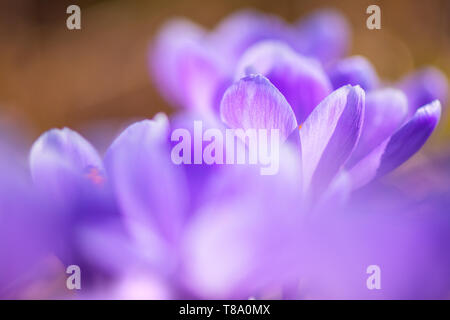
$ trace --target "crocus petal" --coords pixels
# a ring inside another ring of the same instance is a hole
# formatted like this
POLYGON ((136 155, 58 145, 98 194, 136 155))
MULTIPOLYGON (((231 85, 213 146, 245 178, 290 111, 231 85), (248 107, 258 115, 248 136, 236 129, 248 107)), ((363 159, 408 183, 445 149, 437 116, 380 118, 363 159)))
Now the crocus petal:
POLYGON ((357 143, 361 131, 364 112, 364 105, 365 93, 360 87, 345 86, 335 91, 326 98, 321 103, 311 114, 302 126, 300 130, 301 143, 303 159, 303 180, 305 189, 311 186, 313 194, 321 191, 332 179, 351 154, 357 143))
POLYGON ((328 70, 328 74, 334 89, 339 88, 344 85, 359 85, 366 91, 374 89, 378 84, 378 77, 374 68, 370 62, 365 58, 361 56, 353 56, 348 58, 341 60, 335 64, 328 70))
POLYGON ((331 85, 327 76, 318 62, 314 59, 302 57, 287 45, 281 42, 273 41, 263 41, 249 48, 244 54, 238 64, 237 71, 237 79, 244 77, 250 72, 261 74, 268 78, 274 85, 284 96, 294 110, 298 122, 302 123, 310 113, 331 91, 331 85))
POLYGON ((259 41, 271 39, 277 40, 282 40, 286 38, 287 34, 287 26, 279 17, 252 10, 241 10, 225 18, 212 32, 209 39, 211 46, 223 55, 229 61, 234 65, 247 48, 259 41))
POLYGON ((33 145, 31 149, 29 160, 31 173, 34 183, 43 190, 50 193, 64 197, 70 196, 78 184, 77 180, 83 177, 90 179, 94 183, 101 182, 103 167, 102 161, 97 152, 92 145, 76 132, 66 128, 61 130, 57 129, 53 129, 41 135, 33 145))
MULTIPOLYGON (((180 168, 172 162, 170 154, 170 146, 168 142, 169 127, 167 118, 161 114, 154 120, 145 120, 129 126, 112 144, 105 157, 105 166, 110 177, 122 212, 125 216, 127 225, 132 232, 139 240, 146 241, 144 230, 160 230, 159 236, 167 241, 174 241, 179 234, 179 229, 183 222, 183 214, 186 201, 186 191, 185 178, 180 168)), ((156 242, 150 238, 151 243, 156 242)), ((146 236, 151 236, 149 231, 146 236)))
POLYGON ((439 100, 444 106, 447 100, 448 90, 448 82, 446 76, 439 70, 433 67, 427 67, 414 72, 406 76, 399 84, 399 88, 403 90, 407 96, 411 115, 413 115, 417 109, 435 100, 439 100))
POLYGON ((178 58, 176 62, 178 67, 177 72, 177 76, 179 83, 179 88, 172 88, 180 90, 183 105, 190 109, 206 112, 218 109, 220 100, 227 85, 231 84, 231 76, 228 75, 227 66, 223 61, 220 56, 216 54, 205 45, 199 44, 189 44, 181 48, 178 58))
POLYGON ((362 159, 352 166, 348 173, 349 178, 351 181, 351 189, 357 189, 365 185, 374 179, 377 173, 377 171, 380 165, 381 158, 388 143, 390 138, 383 142, 362 159))
POLYGON ((325 216, 330 214, 334 215, 337 209, 338 208, 342 208, 347 203, 349 199, 351 194, 352 188, 351 180, 349 174, 345 171, 341 170, 330 183, 328 187, 322 195, 314 205, 313 210, 314 219, 321 219, 325 216))
POLYGON ((407 160, 419 150, 429 137, 437 125, 439 121, 441 113, 441 107, 439 101, 435 101, 419 109, 418 109, 412 119, 405 124, 393 135, 387 139, 351 168, 349 172, 354 190, 366 184, 375 178, 385 175, 399 166, 407 160))
POLYGON ((437 100, 423 107, 418 109, 412 119, 396 132, 391 138, 384 152, 377 172, 377 176, 383 175, 393 170, 407 160, 421 148, 427 140, 439 122, 441 114, 441 103, 437 100))
POLYGON ((106 175, 103 168, 103 163, 93 146, 77 133, 66 128, 61 130, 55 129, 49 131, 42 135, 34 144, 31 150, 29 161, 31 174, 35 185, 40 196, 49 205, 47 222, 55 240, 52 244, 54 253, 65 263, 72 264, 74 263, 82 267, 86 275, 94 272, 80 255, 80 251, 76 244, 76 231, 81 225, 96 224, 112 217, 117 213, 106 175))
POLYGON ((389 88, 372 91, 366 95, 364 123, 358 145, 346 165, 349 168, 369 153, 375 148, 392 135, 404 122, 408 113, 408 103, 405 95, 399 90, 389 88))
POLYGON ((253 129, 280 129, 280 138, 284 141, 297 127, 297 123, 294 112, 282 94, 272 85, 268 79, 260 75, 252 75, 244 78, 234 84, 226 91, 222 100, 220 109, 221 117, 225 124, 232 128, 253 129))
POLYGON ((269 176, 261 176, 257 166, 227 166, 207 190, 204 205, 197 213, 189 224, 183 242, 183 280, 202 298, 247 298, 267 288, 279 287, 286 282, 292 279, 292 275, 297 273, 298 268, 291 259, 297 248, 298 222, 303 218, 300 214, 302 207, 298 156, 289 144, 283 144, 280 150, 280 174, 269 176), (271 198, 268 202, 260 201, 264 198, 271 198))
MULTIPOLYGON (((203 161, 200 163, 195 163, 195 154, 199 151, 205 150, 211 142, 203 140, 200 147, 195 142, 190 144, 190 150, 191 160, 189 164, 181 163, 180 166, 183 167, 187 179, 188 187, 187 193, 189 193, 190 213, 196 207, 204 201, 204 192, 209 180, 215 180, 217 172, 223 168, 223 165, 214 163, 208 164, 203 161)), ((180 112, 172 116, 170 121, 172 133, 179 129, 187 130, 194 139, 198 136, 201 140, 208 129, 219 130, 225 137, 225 126, 216 115, 189 111, 185 112, 180 112), (196 125, 202 130, 195 129, 196 125)), ((173 147, 179 143, 179 141, 170 141, 173 147)), ((226 163, 226 152, 223 152, 223 162, 226 163)))
POLYGON ((350 47, 351 31, 350 27, 347 21, 339 12, 329 9, 325 9, 314 12, 305 18, 301 19, 298 24, 298 31, 296 36, 294 45, 297 51, 302 54, 318 58, 322 63, 327 64, 340 58, 346 55, 350 47))
POLYGON ((200 43, 207 33, 204 29, 188 20, 184 19, 175 19, 168 22, 162 27, 157 36, 155 41, 152 46, 149 57, 149 64, 150 72, 154 75, 155 83, 168 102, 176 106, 184 106, 183 96, 179 89, 183 87, 179 77, 179 71, 178 60, 183 51, 183 48, 191 44, 200 43))

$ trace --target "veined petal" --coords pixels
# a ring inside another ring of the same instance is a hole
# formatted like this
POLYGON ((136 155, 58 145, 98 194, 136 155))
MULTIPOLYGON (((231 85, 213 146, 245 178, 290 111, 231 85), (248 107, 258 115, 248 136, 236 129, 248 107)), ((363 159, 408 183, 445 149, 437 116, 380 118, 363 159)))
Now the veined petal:
POLYGON ((366 91, 374 89, 377 87, 379 81, 375 70, 371 63, 365 58, 361 56, 353 56, 339 61, 328 70, 328 74, 334 89, 339 88, 344 85, 359 85, 366 91))
POLYGON ((324 10, 319 10, 300 20, 298 24, 297 33, 294 45, 297 51, 304 55, 311 56, 318 58, 323 64, 327 64, 340 58, 346 55, 349 50, 351 39, 351 30, 347 21, 338 11, 326 9, 324 10))
POLYGON ((247 50, 241 58, 237 68, 237 80, 251 73, 261 74, 268 78, 274 85, 284 96, 294 110, 298 122, 302 123, 310 113, 331 91, 331 85, 319 62, 313 59, 300 56, 292 49, 284 43, 276 41, 264 41, 256 44, 247 50))
POLYGON ((305 188, 313 188, 312 192, 316 193, 322 190, 333 178, 351 154, 357 143, 360 135, 364 113, 364 107, 365 93, 360 87, 345 86, 335 91, 326 98, 321 103, 311 114, 302 126, 300 130, 301 143, 303 159, 303 180, 305 188))
POLYGON ((272 85, 268 79, 260 75, 252 75, 241 79, 227 89, 222 100, 220 109, 222 121, 232 128, 253 129, 280 129, 280 137, 284 142, 297 126, 297 122, 293 110, 282 94, 272 85))
POLYGON ((349 172, 352 182, 353 188, 355 189, 366 184, 375 178, 385 175, 399 166, 406 161, 420 149, 429 137, 437 125, 439 121, 441 113, 441 107, 439 101, 435 101, 419 109, 410 121, 405 124, 392 136, 387 139, 351 168, 349 172))
POLYGON ((405 95, 399 90, 388 88, 370 92, 366 95, 365 112, 363 126, 360 139, 356 148, 348 162, 346 163, 346 167, 350 168, 357 162, 370 153, 374 149, 393 134, 404 122, 408 113, 408 103, 405 95))
POLYGON ((427 67, 414 72, 406 76, 399 84, 399 88, 403 90, 407 96, 411 116, 415 113, 417 109, 435 100, 439 100, 444 106, 447 100, 448 90, 448 81, 445 75, 439 70, 433 67, 427 67))

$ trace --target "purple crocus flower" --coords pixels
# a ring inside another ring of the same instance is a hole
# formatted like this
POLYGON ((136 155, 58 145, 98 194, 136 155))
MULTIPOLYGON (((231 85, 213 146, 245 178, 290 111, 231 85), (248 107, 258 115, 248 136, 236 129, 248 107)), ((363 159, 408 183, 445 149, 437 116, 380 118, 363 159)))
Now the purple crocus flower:
MULTIPOLYGON (((345 291, 344 282, 335 293, 335 297, 400 297, 408 295, 396 286, 403 285, 394 279, 403 271, 403 265, 391 254, 402 253, 408 264, 421 258, 408 252, 417 239, 413 234, 419 226, 409 222, 399 229, 404 235, 387 237, 392 231, 390 225, 395 219, 374 216, 354 220, 355 209, 349 210, 347 217, 339 206, 341 196, 360 186, 362 177, 365 183, 394 169, 419 149, 436 126, 440 116, 440 106, 438 101, 420 108, 413 118, 401 126, 405 113, 404 97, 402 93, 390 90, 377 93, 372 103, 398 96, 400 120, 393 120, 394 125, 387 126, 381 121, 368 122, 370 132, 372 125, 380 129, 380 136, 372 133, 362 141, 372 146, 371 155, 359 161, 355 169, 346 170, 344 166, 358 147, 359 137, 364 130, 364 91, 358 87, 345 86, 332 93, 316 107, 300 128, 300 152, 293 153, 302 157, 296 160, 301 164, 302 192, 299 196, 294 216, 287 213, 282 206, 269 214, 295 225, 295 232, 287 226, 273 225, 286 238, 271 234, 272 229, 256 222, 256 217, 246 226, 244 217, 253 216, 242 213, 239 201, 220 218, 211 213, 197 223, 188 243, 193 251, 188 269, 205 294, 217 297, 225 297, 236 289, 228 279, 216 280, 220 275, 232 273, 232 277, 241 281, 252 279, 259 267, 266 271, 275 265, 285 277, 256 289, 237 286, 244 292, 261 296, 276 283, 295 283, 295 278, 311 283, 313 291, 306 290, 305 295, 295 293, 284 297, 333 297, 333 292, 326 296, 323 291, 317 295, 313 292, 323 285, 330 290, 334 285, 332 279, 324 277, 328 283, 322 283, 316 272, 327 272, 316 267, 329 268, 325 262, 347 265, 348 269, 344 274, 352 281, 362 281, 351 283, 345 291), (368 295, 359 289, 364 282, 365 269, 361 266, 370 265, 368 257, 390 266, 390 279, 395 290, 379 295, 368 295), (256 259, 253 253, 280 249, 280 256, 267 256, 278 262, 256 259), (359 248, 351 247, 358 252, 353 258, 347 242, 352 238, 361 240, 359 248), (366 237, 360 232, 373 223, 380 227, 377 232, 366 237), (381 251, 369 249, 378 241, 382 247, 381 251), (341 229, 355 228, 343 238, 341 229), (209 269, 208 261, 215 261, 213 274, 209 269), (325 251, 323 247, 314 247, 317 242, 333 250, 325 251), (290 249, 285 251, 273 244, 280 243, 290 249), (264 240, 258 237, 258 232, 268 232, 264 240), (233 235, 231 239, 239 239, 242 248, 226 236, 233 235), (350 260, 333 258, 345 253, 350 260), (252 273, 245 266, 251 259, 252 273), (220 253, 227 252, 224 256, 216 252, 213 248, 221 248, 220 253), (393 251, 385 251, 388 242, 393 251), (330 237, 331 230, 336 233, 336 238, 330 237), (328 215, 335 215, 331 221, 328 215), (370 250, 366 256, 363 250, 370 250), (285 261, 290 261, 289 268, 285 261)), ((221 117, 227 125, 236 128, 280 128, 285 139, 297 132, 295 115, 284 97, 265 77, 254 75, 240 80, 227 90, 221 104, 221 117)), ((433 250, 434 244, 429 244, 430 236, 426 230, 422 245, 425 250, 433 250)), ((433 263, 429 262, 413 270, 423 272, 429 271, 433 263)), ((434 283, 434 294, 438 293, 443 287, 434 283)), ((386 110, 382 108, 375 117, 382 117, 386 110)), ((379 213, 384 209, 380 206, 375 206, 374 212, 379 213)), ((410 274, 407 279, 413 282, 415 274, 410 274)), ((426 221, 434 225, 434 218, 426 221)))
POLYGON ((448 91, 448 81, 445 75, 439 70, 433 67, 426 67, 410 73, 410 74, 403 78, 398 85, 405 93, 407 95, 410 114, 412 114, 420 107, 437 99, 444 105, 446 104, 448 91))
POLYGON ((49 204, 47 222, 51 231, 53 239, 51 250, 61 261, 65 267, 74 264, 82 268, 85 280, 90 280, 94 277, 101 277, 103 271, 91 268, 91 264, 84 258, 79 245, 79 232, 89 225, 108 225, 109 221, 114 221, 117 214, 116 204, 105 172, 102 160, 93 146, 75 131, 66 128, 51 130, 40 136, 32 146, 29 158, 31 176, 38 195, 49 204))
MULTIPOLYGON (((203 191, 192 204, 195 181, 188 179, 188 166, 178 166, 171 162, 169 136, 171 125, 166 116, 158 115, 155 120, 138 122, 125 130, 110 147, 105 158, 106 173, 110 179, 127 231, 127 236, 119 236, 101 228, 92 227, 84 233, 86 255, 101 264, 107 263, 119 275, 126 278, 129 270, 138 270, 161 280, 174 297, 229 298, 263 297, 281 288, 288 298, 284 288, 309 275, 314 280, 309 270, 313 265, 304 261, 312 254, 305 247, 319 232, 311 234, 301 231, 309 225, 308 211, 320 217, 336 199, 365 183, 394 169, 419 149, 436 126, 440 115, 440 107, 438 101, 420 108, 413 118, 403 124, 403 118, 387 129, 383 122, 371 121, 370 126, 383 128, 381 138, 369 130, 365 139, 367 154, 347 169, 346 164, 358 146, 364 128, 365 92, 359 87, 345 86, 328 95, 309 115, 299 130, 295 113, 282 93, 266 78, 260 75, 248 75, 230 86, 223 96, 220 109, 221 118, 226 126, 233 128, 279 129, 283 143, 280 173, 274 176, 260 176, 254 166, 230 166, 217 170, 208 170, 203 191), (105 247, 105 243, 115 243, 115 250, 105 247)), ((374 98, 375 103, 397 95, 400 102, 405 100, 401 93, 387 91, 374 98)), ((407 250, 400 242, 398 250, 407 250)), ((343 250, 340 243, 335 250, 343 250)), ((204 164, 198 170, 207 170, 204 164)), ((381 118, 386 110, 380 109, 381 118)))
MULTIPOLYGON (((84 238, 86 242, 85 249, 92 258, 101 264, 108 260, 109 267, 115 269, 119 278, 127 277, 130 270, 156 276, 172 291, 172 297, 243 297, 269 284, 280 285, 285 282, 275 277, 279 269, 272 265, 260 270, 262 263, 282 257, 289 259, 287 247, 280 252, 276 251, 268 255, 262 252, 247 266, 229 251, 230 264, 220 266, 226 269, 213 267, 213 259, 206 265, 196 265, 197 261, 193 255, 206 254, 196 246, 197 235, 208 231, 203 229, 205 219, 214 225, 222 220, 223 236, 227 238, 227 224, 232 223, 230 232, 236 227, 249 228, 256 218, 256 211, 260 219, 253 231, 254 235, 247 244, 249 252, 263 249, 259 244, 268 234, 261 233, 270 225, 275 226, 274 237, 270 236, 264 242, 275 245, 279 230, 284 230, 282 241, 286 243, 285 237, 295 234, 293 221, 298 217, 292 214, 299 201, 301 183, 298 162, 293 160, 288 164, 284 160, 279 175, 268 177, 259 176, 259 171, 250 166, 225 167, 221 170, 210 170, 205 166, 200 167, 210 175, 205 181, 206 187, 198 190, 191 190, 198 183, 193 179, 187 179, 189 166, 178 166, 172 163, 170 156, 170 124, 165 116, 159 115, 153 120, 147 120, 130 125, 113 143, 105 156, 106 170, 114 189, 128 236, 123 238, 95 227, 87 229, 84 238), (197 279, 200 268, 208 268, 207 279, 197 279), (100 243, 119 243, 114 250, 103 247, 100 243), (264 195, 271 198, 272 206, 259 200, 264 195), (205 192, 197 199, 190 195, 201 190, 205 192), (276 216, 275 212, 282 208, 286 214, 276 216), (253 274, 252 280, 241 278, 249 273, 253 274), (278 193, 273 190, 274 185, 280 186, 278 193), (216 216, 212 211, 219 211, 216 216)), ((286 159, 295 159, 290 149, 285 149, 286 159)), ((218 247, 213 250, 218 254, 225 253, 218 247)), ((213 241, 221 242, 221 238, 213 241)))
POLYGON ((348 54, 351 43, 351 29, 349 24, 345 17, 335 9, 320 9, 299 20, 296 25, 296 32, 294 32, 295 39, 291 42, 298 52, 304 55, 317 58, 325 66, 326 66, 344 57, 348 54))
MULTIPOLYGON (((330 10, 319 11, 306 18, 305 22, 295 27, 288 26, 285 22, 275 16, 265 14, 255 11, 245 10, 236 13, 228 17, 217 26, 213 31, 209 32, 189 21, 182 19, 172 20, 162 27, 151 50, 150 61, 151 74, 155 74, 156 84, 166 99, 172 104, 176 106, 207 112, 212 110, 218 112, 220 100, 226 88, 232 83, 238 63, 246 50, 261 41, 270 40, 284 42, 300 53, 311 58, 316 58, 323 63, 328 63, 342 57, 347 51, 349 35, 347 23, 338 13, 330 10)), ((289 53, 284 64, 291 63, 293 54, 289 53)), ((305 76, 314 72, 311 68, 304 69, 305 76)), ((298 72, 301 67, 295 68, 298 72)), ((322 95, 318 91, 317 96, 322 95)), ((304 61, 301 65, 306 66, 304 61)))
POLYGON ((353 56, 338 61, 328 68, 328 75, 333 85, 333 88, 336 89, 344 85, 350 84, 353 85, 360 85, 366 92, 375 89, 378 85, 379 80, 376 71, 370 62, 365 58, 361 56, 353 56))
MULTIPOLYGON (((357 163, 350 163, 348 172, 352 179, 368 180, 393 170, 421 148, 438 123, 441 111, 440 103, 436 101, 419 109, 411 119, 401 126, 405 113, 401 92, 384 91, 370 99, 370 119, 366 121, 367 129, 363 125, 365 102, 365 92, 359 87, 344 86, 331 94, 318 105, 301 126, 300 132, 304 187, 329 183, 350 157, 356 148, 366 148, 366 156, 357 163), (398 102, 392 101, 395 105, 394 118, 385 112, 386 100, 393 96, 398 97, 398 102), (364 139, 359 145, 360 131, 364 132, 364 139)), ((221 116, 225 123, 232 127, 240 127, 246 129, 252 127, 258 128, 263 124, 270 130, 274 125, 287 135, 291 134, 297 121, 289 104, 280 92, 264 77, 256 75, 244 78, 227 90, 222 101, 221 116), (264 104, 256 98, 264 99, 264 104), (254 108, 261 108, 257 112, 254 108)))
MULTIPOLYGON (((280 173, 274 176, 261 176, 254 166, 231 166, 218 170, 209 170, 204 191, 192 204, 193 179, 187 179, 187 166, 177 166, 170 161, 170 123, 164 115, 158 115, 155 120, 139 122, 126 129, 113 143, 102 162, 91 145, 71 130, 51 131, 35 142, 30 158, 34 180, 39 187, 41 177, 48 177, 47 192, 71 191, 66 195, 59 193, 59 198, 69 210, 64 213, 71 214, 70 200, 74 195, 77 203, 84 203, 81 190, 99 181, 97 174, 92 177, 86 169, 103 168, 119 207, 121 220, 127 232, 110 228, 104 223, 77 224, 77 218, 71 232, 64 242, 69 244, 74 238, 81 248, 82 256, 72 255, 71 263, 86 260, 98 269, 107 268, 118 282, 132 283, 134 278, 130 274, 143 274, 143 279, 158 279, 158 285, 151 280, 142 289, 155 297, 244 298, 249 296, 266 297, 281 289, 284 297, 299 297, 290 291, 301 278, 310 279, 316 291, 315 276, 309 270, 313 265, 304 261, 312 257, 310 251, 303 248, 319 233, 299 232, 308 226, 308 211, 319 215, 339 194, 353 190, 354 167, 360 168, 366 165, 369 179, 385 173, 399 165, 418 149, 437 124, 440 108, 436 102, 419 109, 416 115, 384 140, 369 153, 376 161, 368 161, 366 156, 347 171, 345 165, 358 143, 363 127, 365 93, 360 87, 345 86, 328 95, 311 113, 298 131, 298 123, 293 110, 284 96, 268 79, 260 75, 249 75, 227 88, 221 103, 221 117, 225 125, 232 128, 256 128, 279 129, 285 143, 281 151, 280 173), (341 182, 340 176, 349 176, 346 183, 341 182)), ((100 221, 109 217, 88 210, 100 221)), ((103 199, 98 193, 94 193, 96 199, 103 199)), ((343 250, 340 243, 335 250, 343 250)))
MULTIPOLYGON (((158 87, 169 102, 197 112, 219 114, 220 101, 226 89, 232 82, 252 73, 258 73, 267 77, 285 97, 294 110, 299 124, 303 123, 314 107, 334 89, 347 85, 358 85, 368 93, 382 87, 382 82, 378 77, 376 70, 366 58, 361 56, 344 57, 349 48, 350 28, 344 18, 338 12, 327 10, 320 10, 301 20, 295 28, 274 17, 253 11, 244 11, 231 15, 210 32, 186 20, 173 20, 162 28, 151 51, 150 62, 158 87)), ((444 105, 446 101, 447 81, 445 77, 438 69, 426 68, 405 78, 396 86, 405 92, 408 100, 409 116, 413 116, 417 109, 437 99, 444 105)))
POLYGON ((102 159, 90 143, 71 129, 52 130, 42 135, 33 145, 30 156, 31 176, 37 191, 17 207, 18 200, 11 203, 9 189, 15 196, 22 189, 6 179, 0 183, 0 206, 18 214, 13 216, 0 212, 11 228, 21 227, 30 237, 1 232, 1 240, 24 248, 25 256, 16 256, 3 247, 0 256, 18 258, 2 267, 7 277, 0 277, 0 283, 10 289, 9 277, 21 277, 23 270, 11 268, 17 262, 38 263, 42 252, 54 254, 65 264, 77 264, 87 271, 88 279, 100 280, 105 286, 97 289, 90 280, 85 297, 125 297, 140 282, 138 289, 146 298, 274 298, 391 298, 444 296, 448 287, 448 255, 440 253, 447 249, 440 239, 448 240, 448 221, 434 201, 428 207, 410 207, 410 202, 402 196, 388 198, 378 179, 400 166, 420 149, 435 129, 441 116, 440 98, 446 95, 446 82, 434 72, 431 82, 415 76, 402 91, 394 88, 379 88, 376 72, 363 57, 352 57, 340 60, 347 51, 348 26, 337 14, 327 11, 312 15, 294 29, 275 17, 251 11, 244 11, 231 16, 210 33, 184 19, 170 22, 158 36, 151 61, 160 89, 170 102, 188 110, 169 119, 163 114, 130 125, 115 139, 102 159), (180 127, 192 132, 192 120, 201 120, 205 127, 218 129, 278 129, 280 134, 280 167, 277 175, 261 176, 258 165, 176 164, 171 160, 171 132, 180 127), (365 291, 365 267, 373 263, 381 265, 391 286, 379 293, 365 291), (52 231, 49 241, 22 220, 36 195, 48 207, 47 214, 33 211, 43 225, 35 230, 52 231), (428 285, 411 284, 414 279, 427 280, 427 273, 435 266, 441 282, 432 279, 428 285))

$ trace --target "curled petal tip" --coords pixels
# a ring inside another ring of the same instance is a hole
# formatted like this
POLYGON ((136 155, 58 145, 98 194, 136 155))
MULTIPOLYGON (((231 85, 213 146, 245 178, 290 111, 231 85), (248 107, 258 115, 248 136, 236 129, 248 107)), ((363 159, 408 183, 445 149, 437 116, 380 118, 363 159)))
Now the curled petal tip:
POLYGON ((380 166, 377 171, 377 176, 381 176, 390 172, 402 164, 419 151, 428 139, 438 124, 441 116, 441 105, 439 101, 436 100, 418 109, 410 121, 408 122, 402 127, 391 137, 381 158, 380 166))
POLYGON ((444 73, 435 67, 425 67, 408 75, 399 83, 398 87, 404 91, 407 96, 411 115, 414 114, 417 109, 437 99, 444 105, 446 104, 448 96, 448 88, 449 90, 448 80, 444 73))

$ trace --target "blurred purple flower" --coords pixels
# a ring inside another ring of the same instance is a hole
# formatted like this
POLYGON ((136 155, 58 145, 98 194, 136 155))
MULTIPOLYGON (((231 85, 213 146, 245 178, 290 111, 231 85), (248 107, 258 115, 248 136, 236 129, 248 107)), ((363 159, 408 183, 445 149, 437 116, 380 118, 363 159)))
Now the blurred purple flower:
POLYGON ((304 57, 298 54, 287 45, 282 42, 270 41, 263 41, 249 48, 241 58, 238 64, 235 79, 238 80, 249 74, 261 74, 268 78, 273 84, 284 96, 292 107, 299 123, 303 123, 314 108, 332 91, 331 84, 321 66, 316 60, 304 57))
MULTIPOLYGON (((278 17, 249 10, 244 10, 227 17, 213 31, 209 32, 187 20, 180 19, 172 20, 162 27, 150 51, 149 65, 157 85, 164 96, 173 105, 205 112, 217 110, 224 91, 231 83, 240 59, 247 49, 261 41, 272 40, 283 42, 304 55, 327 63, 343 56, 347 51, 349 35, 347 23, 338 13, 330 10, 319 11, 306 18, 304 23, 292 28, 278 17)), ((278 79, 289 64, 292 68, 296 63, 291 59, 301 60, 294 75, 298 81, 303 81, 302 77, 322 77, 320 67, 309 66, 306 59, 297 57, 286 48, 275 49, 285 51, 285 59, 281 62, 285 69, 276 71, 278 79)), ((312 97, 312 103, 323 94, 323 89, 319 89, 312 97)), ((284 68, 273 61, 273 68, 284 68)), ((324 79, 315 79, 324 85, 324 79)), ((304 86, 311 85, 307 82, 304 86)))
MULTIPOLYGON (((120 277, 132 270, 144 270, 148 274, 156 274, 160 280, 172 289, 173 297, 245 297, 251 292, 269 282, 279 285, 283 282, 276 276, 278 269, 270 265, 264 269, 259 269, 264 261, 273 259, 262 252, 248 266, 235 255, 234 267, 223 265, 221 270, 214 267, 212 259, 207 265, 199 265, 192 255, 205 254, 202 248, 197 248, 198 227, 202 233, 205 219, 213 224, 222 219, 223 235, 228 238, 226 232, 227 224, 231 223, 230 228, 238 227, 247 228, 255 221, 252 213, 258 212, 261 221, 255 225, 257 229, 266 230, 266 226, 276 223, 280 226, 274 229, 275 234, 289 225, 293 232, 288 233, 286 228, 284 235, 294 234, 293 225, 285 220, 297 218, 292 213, 299 202, 300 189, 296 161, 284 166, 280 175, 264 178, 252 167, 233 166, 209 171, 210 178, 203 181, 205 187, 192 191, 192 185, 198 186, 194 179, 187 180, 188 166, 176 166, 170 159, 170 124, 165 116, 159 115, 153 120, 147 120, 130 125, 112 144, 105 158, 106 169, 112 183, 129 236, 121 238, 102 229, 88 228, 85 234, 85 249, 92 258, 100 263, 104 260, 120 277), (208 269, 207 279, 198 279, 199 267, 208 269), (272 199, 273 207, 258 200, 264 194, 272 199), (191 194, 204 190, 197 202, 193 204, 191 194), (282 207, 286 207, 286 218, 273 214, 282 207), (104 247, 101 243, 119 243, 113 250, 104 247), (251 282, 242 278, 250 272, 254 278, 251 282), (280 186, 278 193, 273 192, 274 183, 280 186), (215 277, 215 271, 224 275, 215 277), (237 183, 244 178, 246 182, 237 183)), ((259 250, 263 234, 249 235, 248 250, 259 250)), ((275 235, 266 241, 272 243, 279 237, 275 235)), ((272 257, 277 258, 282 254, 274 251, 272 257)), ((230 241, 236 244, 235 240, 231 236, 230 241)), ((287 149, 286 155, 293 156, 287 149)), ((217 248, 216 253, 224 252, 217 248)), ((206 164, 202 169, 207 171, 206 164)))
POLYGON ((83 256, 78 244, 79 232, 88 225, 104 225, 117 217, 117 210, 115 200, 111 191, 109 181, 106 176, 102 160, 93 146, 75 131, 65 128, 51 130, 40 136, 32 146, 29 158, 31 176, 38 194, 41 198, 49 204, 47 223, 52 226, 53 240, 50 248, 66 266, 73 264, 80 266, 83 270, 85 280, 100 274, 99 270, 93 270, 89 262, 83 256))
MULTIPOLYGON (((263 296, 267 290, 283 288, 309 274, 314 265, 306 261, 313 256, 306 245, 323 232, 308 222, 308 211, 318 215, 318 225, 322 225, 321 215, 330 210, 327 202, 336 205, 336 199, 358 187, 352 183, 363 174, 365 183, 397 167, 419 149, 436 125, 440 114, 439 102, 435 102, 420 109, 414 117, 403 125, 403 116, 390 127, 378 121, 367 122, 383 131, 381 138, 368 130, 366 140, 369 158, 364 157, 348 170, 344 168, 358 144, 359 138, 364 129, 365 93, 360 87, 345 86, 333 92, 316 107, 298 130, 295 114, 288 102, 277 88, 266 78, 260 75, 249 75, 227 88, 221 103, 221 117, 226 126, 233 128, 252 128, 279 129, 285 143, 282 148, 280 173, 274 176, 260 176, 253 166, 232 166, 206 171, 209 179, 197 174, 188 179, 189 166, 177 166, 170 161, 170 144, 169 139, 171 124, 165 116, 159 114, 154 120, 138 122, 125 130, 110 147, 105 158, 106 171, 117 199, 128 234, 120 236, 103 228, 90 227, 84 230, 83 237, 85 254, 100 264, 108 265, 120 277, 127 277, 129 270, 140 270, 158 278, 169 288, 172 297, 231 298, 244 298, 252 295, 263 296), (204 186, 200 187, 193 177, 200 177, 204 186), (316 231, 312 234, 303 230, 309 226, 316 231), (193 192, 201 190, 202 194, 192 197, 193 192), (108 244, 115 244, 113 250, 108 244)), ((401 111, 405 99, 401 93, 389 90, 376 94, 374 103, 398 96, 401 111)), ((336 240, 336 252, 343 250, 340 240, 336 240)), ((199 171, 207 170, 208 165, 201 165, 199 171)), ((399 250, 406 250, 403 243, 399 243, 399 250)), ((359 222, 353 225, 360 231, 359 222)), ((345 220, 337 226, 345 226, 345 220)), ((387 114, 382 108, 381 116, 387 114)), ((356 290, 349 295, 358 295, 356 290)), ((354 261, 359 261, 359 254, 354 261)))
POLYGON ((405 93, 408 99, 410 114, 414 114, 418 108, 435 100, 439 100, 445 107, 447 101, 448 89, 448 81, 445 75, 439 70, 433 67, 426 67, 412 72, 401 80, 398 85, 405 93))
POLYGON ((335 9, 323 9, 318 10, 299 20, 296 26, 297 31, 293 43, 294 48, 300 53, 304 55, 314 57, 321 61, 325 66, 346 56, 349 52, 351 44, 351 29, 349 24, 345 17, 335 9))
POLYGON ((328 74, 334 89, 336 89, 344 85, 350 84, 351 85, 360 85, 366 92, 375 89, 378 85, 378 76, 372 64, 365 58, 361 56, 353 56, 338 61, 328 69, 328 74))
POLYGON ((41 258, 55 253, 64 264, 78 264, 92 280, 100 273, 111 291, 100 290, 90 282, 84 298, 125 297, 142 281, 137 291, 151 298, 241 298, 256 297, 309 298, 387 298, 446 297, 449 283, 448 217, 442 214, 442 201, 431 201, 423 205, 411 205, 407 197, 387 190, 377 179, 400 166, 420 149, 435 129, 441 116, 441 101, 447 94, 447 81, 437 70, 429 69, 412 76, 398 85, 402 90, 380 87, 375 69, 362 57, 344 58, 349 46, 349 26, 339 15, 332 11, 320 11, 291 27, 276 17, 252 11, 244 11, 230 16, 210 33, 188 21, 178 19, 167 24, 158 35, 149 60, 156 83, 168 101, 188 110, 169 119, 163 114, 130 125, 115 139, 102 159, 93 146, 77 133, 67 128, 44 133, 32 146, 29 161, 34 190, 24 182, 0 160, 0 220, 0 240, 7 245, 0 249, 0 296, 13 294, 27 283, 25 265, 38 265, 41 258), (278 129, 281 136, 280 171, 274 176, 261 176, 256 165, 175 165, 171 160, 171 130, 181 127, 192 131, 192 120, 202 120, 206 128, 278 129), (371 264, 381 264, 388 286, 384 291, 374 292, 365 289, 365 268, 371 264), (436 279, 427 275, 435 271, 436 279), (17 254, 11 247, 21 248, 17 254), (41 202, 46 210, 39 210, 41 202))
POLYGON ((34 194, 22 157, 24 146, 18 143, 19 137, 6 132, 2 126, 0 137, 0 244, 0 299, 6 299, 25 297, 28 289, 37 279, 41 280, 46 275, 43 269, 46 260, 51 253, 49 244, 53 239, 45 223, 47 214, 45 203, 34 194), (17 142, 12 146, 11 141, 17 142))

